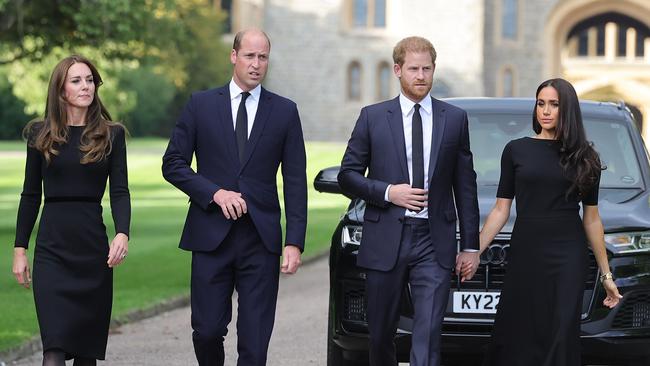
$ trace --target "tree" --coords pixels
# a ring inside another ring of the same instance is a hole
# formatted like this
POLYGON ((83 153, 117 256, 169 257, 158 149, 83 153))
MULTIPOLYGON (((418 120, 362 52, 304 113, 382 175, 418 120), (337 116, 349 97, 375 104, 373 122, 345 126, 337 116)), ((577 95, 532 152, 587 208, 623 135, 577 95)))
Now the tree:
POLYGON ((206 0, 0 0, 0 65, 7 63, 13 94, 25 102, 24 108, 29 113, 41 115, 44 107, 48 79, 54 65, 62 58, 73 53, 82 54, 95 62, 104 80, 100 95, 114 117, 129 124, 135 135, 156 133, 166 135, 173 125, 190 92, 224 84, 230 77, 231 67, 227 58, 231 47, 222 41, 221 30, 225 16, 220 9, 206 0))
POLYGON ((172 117, 165 121, 160 131, 163 135, 168 135, 181 109, 186 102, 191 92, 205 89, 224 84, 230 79, 232 71, 228 56, 231 46, 224 43, 221 39, 221 31, 225 15, 213 6, 206 6, 205 0, 186 0, 177 2, 176 6, 168 11, 164 17, 178 26, 178 32, 169 38, 166 48, 160 48, 159 58, 166 61, 157 65, 164 70, 164 74, 170 76, 177 87, 178 91, 173 100, 168 115, 172 117))
POLYGON ((0 0, 0 54, 0 64, 5 64, 24 59, 40 60, 56 47, 72 49, 82 46, 87 46, 102 49, 107 56, 126 58, 144 54, 149 35, 141 31, 149 24, 156 21, 154 9, 160 3, 165 3, 169 1, 123 0, 37 0, 33 1, 17 0, 0 0))
POLYGON ((25 103, 14 96, 9 81, 4 73, 0 73, 0 139, 16 138, 20 136, 23 128, 27 122, 36 116, 25 113, 25 103))
POLYGON ((171 82, 162 75, 153 72, 152 67, 140 67, 136 69, 122 71, 120 75, 119 86, 120 90, 128 90, 132 92, 131 98, 134 98, 134 107, 125 114, 121 119, 126 125, 132 135, 137 136, 154 135, 162 133, 161 128, 171 120, 168 112, 170 104, 176 93, 176 90, 171 82))

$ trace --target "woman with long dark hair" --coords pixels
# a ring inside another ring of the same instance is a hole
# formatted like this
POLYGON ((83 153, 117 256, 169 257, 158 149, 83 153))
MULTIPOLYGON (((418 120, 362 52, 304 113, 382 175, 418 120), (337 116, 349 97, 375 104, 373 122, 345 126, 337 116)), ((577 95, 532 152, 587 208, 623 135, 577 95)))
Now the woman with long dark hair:
POLYGON ((122 263, 127 254, 130 217, 130 197, 128 187, 124 126, 111 121, 110 115, 99 99, 98 90, 102 80, 95 66, 82 56, 70 56, 59 62, 51 75, 44 118, 28 124, 24 132, 27 143, 27 156, 24 182, 18 213, 13 265, 13 272, 19 284, 29 289, 31 280, 27 250, 29 241, 40 207, 42 194, 44 201, 34 252, 33 273, 34 297, 43 346, 43 366, 65 366, 65 360, 74 358, 74 365, 95 365, 97 359, 104 359, 105 355, 112 304, 112 268, 122 263), (116 235, 109 245, 105 227, 103 223, 101 202, 108 178, 110 182, 110 200, 116 235))
POLYGON ((600 279, 606 292, 604 306, 615 307, 621 297, 612 278, 605 249, 603 226, 598 211, 598 193, 600 174, 603 168, 598 155, 585 135, 578 98, 572 84, 562 79, 550 79, 538 86, 533 114, 533 129, 536 135, 511 141, 504 148, 501 164, 501 173, 496 202, 483 227, 480 237, 480 251, 485 250, 509 218, 512 199, 516 198, 517 217, 512 234, 508 265, 492 336, 492 343, 485 361, 485 365, 514 366, 580 366, 580 320, 588 262, 587 242, 590 244, 601 273, 600 279), (583 219, 579 213, 581 202, 583 209, 583 219))

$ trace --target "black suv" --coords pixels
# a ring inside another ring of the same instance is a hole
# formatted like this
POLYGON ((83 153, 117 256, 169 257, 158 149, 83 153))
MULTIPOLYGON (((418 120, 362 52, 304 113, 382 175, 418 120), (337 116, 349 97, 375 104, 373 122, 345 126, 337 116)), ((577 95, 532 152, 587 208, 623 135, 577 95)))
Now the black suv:
MULTIPOLYGON (((593 141, 607 169, 602 173, 599 206, 606 233, 607 250, 611 268, 623 298, 620 304, 611 311, 603 306, 604 292, 598 280, 599 272, 594 257, 590 256, 588 280, 585 284, 582 317, 582 342, 583 362, 592 364, 650 365, 650 175, 649 156, 631 113, 623 104, 580 102, 588 138, 593 141)), ((350 196, 351 203, 334 231, 330 253, 330 284, 328 342, 328 366, 367 365, 367 333, 364 271, 355 264, 362 234, 362 224, 365 201, 350 196)), ((442 353, 444 366, 479 364, 490 336, 508 257, 509 241, 514 221, 514 208, 509 221, 482 257, 479 269, 473 280, 462 283, 454 275, 443 325, 442 353)), ((507 141, 532 134, 531 121, 534 99, 492 98, 459 98, 446 101, 466 110, 469 117, 470 137, 478 183, 478 195, 482 222, 493 206, 500 173, 500 155, 507 141)), ((403 291, 400 320, 395 340, 400 361, 408 362, 412 324, 412 306, 408 286, 403 291)), ((319 192, 342 193, 337 182, 338 166, 321 170, 313 183, 319 192)))

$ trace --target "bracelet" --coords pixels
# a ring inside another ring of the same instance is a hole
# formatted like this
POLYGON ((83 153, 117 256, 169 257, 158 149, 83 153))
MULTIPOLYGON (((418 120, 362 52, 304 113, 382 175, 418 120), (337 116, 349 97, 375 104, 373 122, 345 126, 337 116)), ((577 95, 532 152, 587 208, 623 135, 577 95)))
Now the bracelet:
POLYGON ((605 280, 610 279, 608 280, 613 280, 613 274, 611 272, 607 272, 600 275, 600 281, 602 284, 605 280))

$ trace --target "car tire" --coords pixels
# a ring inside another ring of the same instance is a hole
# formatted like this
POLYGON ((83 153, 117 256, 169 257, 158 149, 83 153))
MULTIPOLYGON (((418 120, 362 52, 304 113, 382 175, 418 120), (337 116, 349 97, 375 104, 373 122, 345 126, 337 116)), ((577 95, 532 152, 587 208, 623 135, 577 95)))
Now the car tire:
POLYGON ((483 361, 481 357, 455 357, 451 358, 442 358, 442 366, 478 366, 482 365, 483 361))
POLYGON ((327 366, 353 366, 353 362, 344 359, 342 349, 335 344, 329 334, 332 330, 328 331, 327 356, 327 366))
POLYGON ((343 355, 343 350, 334 342, 333 337, 334 321, 333 316, 331 308, 328 312, 328 321, 327 344, 327 366, 365 366, 370 364, 367 362, 355 360, 346 360, 343 355))
POLYGON ((626 366, 646 366, 650 364, 650 357, 648 358, 644 358, 643 360, 639 360, 631 361, 626 364, 626 366))

